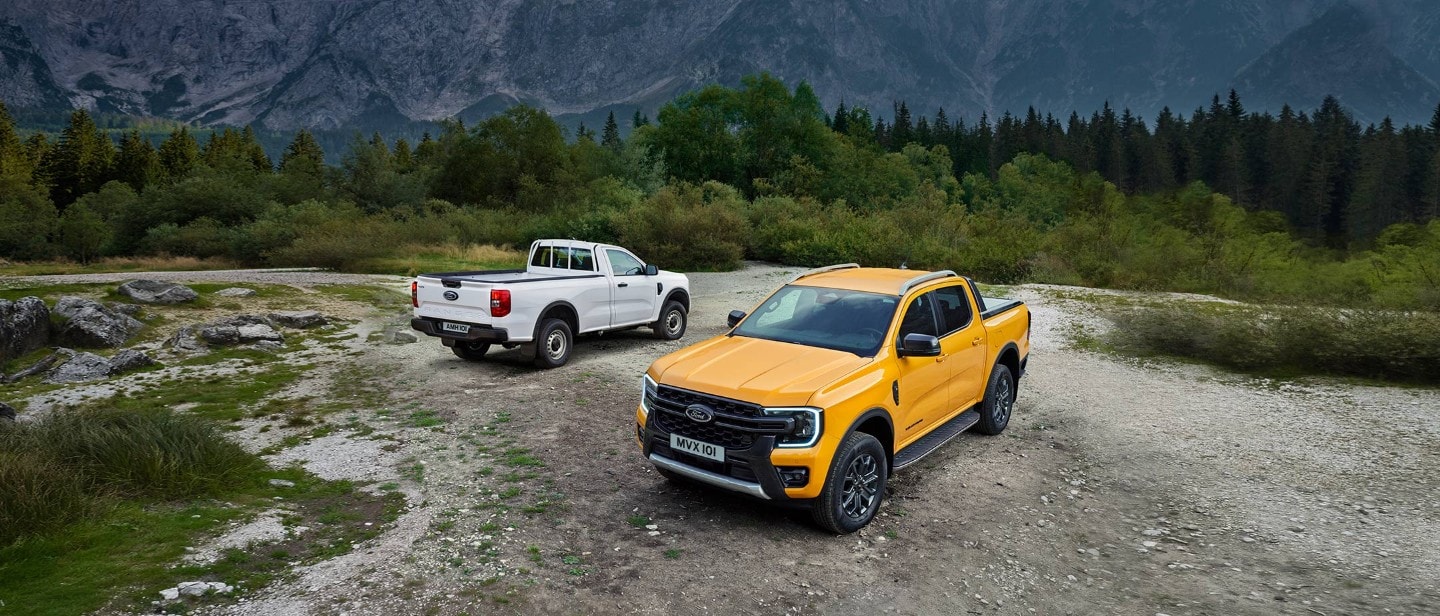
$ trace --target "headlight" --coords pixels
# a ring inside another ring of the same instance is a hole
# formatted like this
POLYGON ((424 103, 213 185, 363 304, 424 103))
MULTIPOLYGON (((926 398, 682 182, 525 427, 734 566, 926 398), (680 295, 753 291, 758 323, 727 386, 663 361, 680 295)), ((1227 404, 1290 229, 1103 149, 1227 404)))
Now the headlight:
POLYGON ((810 407, 785 407, 781 408, 763 408, 764 415, 788 417, 794 419, 795 427, 790 434, 782 435, 777 438, 777 446, 784 448, 801 448, 813 446, 819 439, 823 426, 822 419, 823 413, 822 409, 810 407))
POLYGON ((657 395, 658 387, 655 381, 646 374, 642 378, 642 395, 640 405, 647 415, 651 412, 654 401, 657 395))

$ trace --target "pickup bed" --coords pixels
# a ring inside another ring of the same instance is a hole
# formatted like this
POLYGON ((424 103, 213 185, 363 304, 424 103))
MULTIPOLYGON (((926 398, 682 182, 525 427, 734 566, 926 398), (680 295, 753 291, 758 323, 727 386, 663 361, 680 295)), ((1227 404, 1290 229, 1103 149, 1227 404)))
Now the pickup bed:
POLYGON ((662 339, 675 340, 684 336, 690 304, 688 279, 684 274, 662 271, 619 246, 564 240, 542 240, 532 243, 525 270, 503 270, 422 274, 412 281, 413 329, 439 339, 460 358, 479 361, 494 344, 509 348, 521 347, 541 367, 552 368, 567 363, 576 336, 648 326, 662 339))
POLYGON ((968 429, 996 435, 1007 427, 1030 348, 1030 314, 1023 302, 982 297, 973 281, 949 271, 931 272, 869 268, 848 264, 811 271, 795 277, 750 312, 731 312, 728 332, 657 359, 642 378, 642 397, 637 413, 636 437, 644 455, 668 479, 702 483, 774 502, 808 506, 819 526, 838 533, 850 533, 868 524, 877 511, 891 473, 916 462, 968 429))

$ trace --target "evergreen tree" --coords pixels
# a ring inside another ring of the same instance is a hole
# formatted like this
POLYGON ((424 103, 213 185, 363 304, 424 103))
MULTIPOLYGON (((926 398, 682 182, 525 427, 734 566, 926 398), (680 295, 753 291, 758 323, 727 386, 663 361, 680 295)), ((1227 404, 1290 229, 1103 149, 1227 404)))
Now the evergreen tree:
POLYGON ((1355 189, 1346 220, 1348 235, 1351 240, 1369 240, 1377 236, 1386 226, 1408 220, 1405 194, 1406 152, 1390 118, 1386 116, 1378 129, 1364 142, 1356 178, 1355 189))
POLYGON ((163 176, 169 181, 173 182, 188 177, 200 159, 198 143, 184 125, 172 132, 166 140, 161 144, 158 154, 163 176))
POLYGON ((895 106, 893 126, 889 136, 889 148, 893 151, 898 151, 915 140, 914 129, 910 112, 905 102, 902 100, 895 106))
POLYGON ((1346 224, 1347 208, 1353 192, 1360 129, 1334 96, 1327 96, 1312 120, 1313 138, 1307 173, 1298 203, 1302 228, 1319 233, 1331 245, 1338 248, 1346 244, 1346 224))
POLYGON ((417 145, 415 151, 415 157, 418 164, 428 165, 432 165, 437 163, 440 152, 440 146, 438 142, 433 139, 428 131, 423 133, 421 140, 417 145))
POLYGON ((24 146, 17 133, 13 119, 4 103, 0 100, 0 175, 11 174, 23 175, 28 181, 33 171, 25 155, 24 146))
POLYGON ((399 171, 407 173, 414 170, 415 166, 415 160, 407 140, 402 137, 397 139, 395 143, 392 158, 396 168, 399 171))
MULTIPOLYGON (((300 172, 318 175, 324 170, 324 153, 313 134, 307 130, 301 129, 284 151, 280 164, 280 172, 300 172)), ((429 141, 429 134, 425 133, 422 146, 429 141)))
POLYGON ((1265 154, 1270 163, 1270 179, 1261 198, 1269 208, 1275 209, 1286 215, 1292 225, 1305 229, 1305 210, 1299 203, 1301 189, 1306 179, 1312 134, 1307 120, 1296 114, 1289 105, 1285 105, 1272 127, 1265 154))
POLYGON ((848 134, 849 124, 849 112, 842 98, 835 111, 831 124, 832 130, 839 134, 848 134))
POLYGON ((647 126, 650 124, 650 120, 647 115, 642 115, 641 111, 638 108, 634 113, 632 119, 632 130, 643 126, 647 126))
POLYGON ((623 142, 620 136, 618 127, 613 111, 608 114, 602 133, 601 145, 616 155, 620 154, 623 148, 623 142))
POLYGON ((242 132, 241 138, 244 157, 248 159, 255 171, 270 172, 274 169, 273 164, 264 150, 251 126, 246 126, 242 132))
POLYGON ((84 194, 94 191, 111 179, 115 150, 112 141, 95 123, 88 112, 82 109, 71 113, 70 119, 57 144, 48 151, 46 158, 42 163, 47 178, 51 184, 51 197, 55 204, 62 209, 84 194))
POLYGON ((136 131, 132 130, 123 136, 121 142, 115 165, 115 178, 131 186, 136 192, 140 192, 162 174, 159 156, 154 147, 136 131))
POLYGON ((594 142, 594 132, 586 127, 582 121, 577 128, 576 137, 577 141, 585 141, 594 142))

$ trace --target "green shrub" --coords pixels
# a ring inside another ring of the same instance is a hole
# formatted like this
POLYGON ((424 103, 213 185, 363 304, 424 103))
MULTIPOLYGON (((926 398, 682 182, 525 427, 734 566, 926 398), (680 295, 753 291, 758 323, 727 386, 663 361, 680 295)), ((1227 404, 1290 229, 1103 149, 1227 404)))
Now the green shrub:
POLYGON ((702 185, 678 185, 664 188, 618 218, 621 242, 647 261, 665 268, 685 271, 704 270, 731 270, 739 267, 743 256, 748 228, 743 214, 744 204, 736 190, 723 184, 709 182, 702 185))
POLYGON ((164 410, 124 411, 110 409, 56 411, 39 421, 0 426, 0 548, 24 536, 50 531, 105 507, 112 497, 152 498, 168 500, 217 493, 255 479, 265 463, 225 438, 209 421, 164 410))
MULTIPOLYGON (((89 513, 95 507, 95 497, 81 477, 49 455, 42 452, 19 448, 14 435, 0 434, 0 548, 9 545, 19 538, 52 530, 89 513)), ((0 428, 0 432, 17 430, 0 428)))
POLYGON ((1218 304, 1173 304, 1165 306, 1112 311, 1110 317, 1117 323, 1108 340, 1120 351, 1188 357, 1246 371, 1279 374, 1327 374, 1419 383, 1440 383, 1440 313, 1337 309, 1306 307, 1267 308, 1218 304))

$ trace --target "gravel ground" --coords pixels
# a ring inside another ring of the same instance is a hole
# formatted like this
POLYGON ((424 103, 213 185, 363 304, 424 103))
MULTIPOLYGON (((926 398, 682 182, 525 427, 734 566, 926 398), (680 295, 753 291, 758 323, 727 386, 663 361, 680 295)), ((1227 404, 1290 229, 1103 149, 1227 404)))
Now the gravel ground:
MULTIPOLYGON (((319 440, 279 454, 338 478, 399 480, 413 504, 390 531, 346 556, 297 570, 294 575, 236 603, 205 610, 225 614, 603 613, 870 614, 1432 614, 1440 610, 1437 472, 1440 468, 1440 391, 1348 384, 1325 380, 1271 381, 1185 364, 1115 358, 1072 348, 1068 337, 1078 324, 1099 332, 1107 326, 1080 297, 1110 293, 1039 285, 1011 289, 1036 315, 1032 356, 1011 426, 1001 437, 964 436, 895 477, 880 517, 861 533, 840 538, 821 532, 800 515, 713 491, 674 486, 661 479, 640 456, 632 435, 639 376, 651 359, 720 332, 729 309, 748 309, 792 270, 754 264, 741 272, 691 275, 695 305, 684 341, 658 342, 644 330, 581 340, 567 367, 541 372, 498 350, 483 362, 462 362, 430 338, 408 345, 361 343, 316 370, 314 379, 331 379, 355 366, 385 366, 378 378, 392 394, 388 405, 354 410, 361 421, 383 426, 397 448, 383 451, 319 440), (395 409, 431 412, 440 425, 396 424, 395 409)), ((309 285, 371 281, 392 286, 401 279, 320 273, 204 272, 172 278, 309 285)), ((371 332, 396 322, 395 314, 354 325, 371 332)), ((94 282, 88 275, 54 282, 94 282)))

